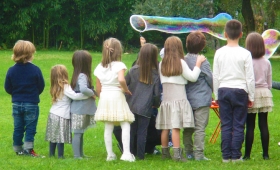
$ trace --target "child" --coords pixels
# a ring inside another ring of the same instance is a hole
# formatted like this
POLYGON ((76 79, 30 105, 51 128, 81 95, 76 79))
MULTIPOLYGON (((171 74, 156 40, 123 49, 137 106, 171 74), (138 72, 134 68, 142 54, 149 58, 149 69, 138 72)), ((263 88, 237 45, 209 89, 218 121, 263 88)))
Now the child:
POLYGON ((102 61, 95 69, 94 74, 97 78, 97 96, 99 96, 99 101, 97 110, 95 116, 95 121, 103 121, 105 124, 104 139, 107 152, 107 161, 111 161, 116 159, 116 155, 114 153, 112 149, 112 136, 114 125, 121 125, 122 131, 123 154, 120 159, 126 161, 132 162, 136 160, 130 151, 130 123, 134 121, 134 115, 132 114, 126 101, 123 92, 127 94, 132 95, 127 86, 124 75, 126 67, 121 61, 121 57, 122 49, 120 41, 114 38, 109 38, 103 42, 102 61))
POLYGON ((140 159, 144 159, 145 155, 145 148, 147 136, 147 130, 153 111, 153 106, 158 107, 160 103, 159 101, 161 92, 160 89, 160 81, 158 73, 158 62, 157 60, 158 50, 156 46, 147 42, 146 44, 142 46, 139 55, 136 65, 131 68, 125 78, 128 86, 128 89, 132 92, 132 96, 127 95, 127 101, 130 109, 134 114, 135 118, 135 122, 131 123, 131 148, 134 149, 134 135, 137 139, 137 152, 132 150, 132 153, 137 153, 137 157, 140 159), (156 100, 158 102, 152 102, 156 100))
POLYGON ((171 36, 165 41, 164 48, 164 57, 159 66, 160 78, 162 85, 163 89, 163 93, 162 102, 160 106, 160 111, 157 116, 156 123, 156 129, 162 129, 161 137, 162 149, 162 159, 171 158, 169 151, 168 144, 168 138, 169 130, 172 129, 172 137, 174 157, 172 158, 176 161, 186 161, 182 156, 182 150, 180 147, 180 128, 194 127, 194 123, 193 114, 191 107, 187 99, 185 87, 185 84, 187 84, 187 80, 192 81, 196 81, 200 73, 200 69, 199 68, 201 64, 205 59, 204 55, 197 58, 196 67, 191 71, 184 60, 184 56, 182 43, 180 39, 175 36, 171 36))
POLYGON ((50 79, 51 79, 51 84, 50 93, 52 97, 52 105, 48 119, 46 131, 46 140, 50 142, 49 145, 49 155, 50 157, 55 155, 55 150, 57 145, 58 153, 58 158, 64 158, 64 143, 71 143, 71 128, 70 113, 70 109, 71 99, 78 100, 86 99, 89 97, 79 93, 75 93, 72 89, 68 82, 68 73, 66 67, 63 65, 57 65, 52 67, 50 79))
POLYGON ((213 68, 213 84, 216 101, 219 105, 221 124, 221 147, 223 162, 238 162, 242 161, 241 155, 241 150, 244 139, 244 131, 248 107, 253 106, 255 85, 252 59, 249 51, 239 46, 239 40, 242 36, 242 23, 234 19, 227 22, 225 28, 225 36, 227 39, 227 45, 217 50, 215 54, 213 68))
MULTIPOLYGON (((71 114, 72 132, 74 133, 74 137, 72 143, 74 154, 74 158, 81 159, 84 157, 83 148, 83 135, 86 129, 94 125, 95 125, 94 116, 96 109, 96 105, 93 97, 83 100, 76 100, 72 101, 70 111, 71 109, 71 114)), ((81 93, 89 97, 94 95, 94 92, 92 84, 91 72, 92 58, 89 52, 84 50, 78 50, 73 54, 72 63, 74 68, 71 82, 71 86, 73 90, 77 93, 81 93)))
POLYGON ((245 154, 243 158, 245 160, 250 159, 250 155, 253 142, 254 138, 254 131, 255 125, 256 113, 258 113, 258 119, 262 145, 263 153, 263 159, 268 161, 269 157, 268 151, 269 143, 269 133, 267 121, 268 112, 271 112, 273 107, 272 94, 270 90, 272 86, 272 74, 271 65, 268 59, 264 58, 265 50, 264 41, 261 35, 255 32, 248 34, 246 41, 246 49, 250 51, 253 59, 253 64, 255 80, 255 90, 254 103, 253 107, 248 109, 248 113, 246 123, 246 127, 245 150, 245 154))
POLYGON ((40 101, 39 96, 43 91, 45 86, 43 76, 41 70, 36 66, 32 62, 36 48, 30 41, 18 40, 13 48, 13 54, 12 58, 16 63, 14 66, 10 67, 6 75, 5 85, 5 89, 7 93, 11 94, 12 98, 13 117, 14 121, 13 144, 13 148, 17 155, 26 155, 34 157, 40 156, 34 152, 34 137, 36 133, 36 129, 38 121, 39 112, 39 108, 38 104, 40 101), (24 144, 23 141, 23 136, 24 138, 24 144))
MULTIPOLYGON (((211 69, 210 64, 207 60, 201 64, 201 72, 196 82, 190 82, 186 85, 186 89, 187 97, 194 113, 194 118, 195 128, 188 128, 184 129, 183 135, 183 139, 186 153, 188 158, 190 159, 194 158, 196 160, 210 160, 204 156, 204 147, 205 133, 205 129, 208 123, 210 109, 212 98, 213 82, 211 69), (194 133, 194 143, 193 143, 192 136, 194 133), (195 149, 193 151, 193 144, 195 149)), ((188 52, 184 59, 188 65, 191 70, 193 70, 197 60, 198 53, 202 51, 206 44, 206 39, 202 32, 197 31, 191 33, 187 36, 186 45, 188 52)))

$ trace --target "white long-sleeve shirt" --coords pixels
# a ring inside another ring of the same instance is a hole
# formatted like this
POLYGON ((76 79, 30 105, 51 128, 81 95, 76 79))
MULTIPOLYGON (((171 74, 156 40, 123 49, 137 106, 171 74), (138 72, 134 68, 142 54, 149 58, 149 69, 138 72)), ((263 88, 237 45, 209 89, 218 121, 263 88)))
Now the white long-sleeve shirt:
POLYGON ((182 58, 181 61, 182 69, 182 74, 177 76, 173 76, 167 77, 168 76, 163 76, 161 72, 161 66, 162 62, 160 62, 159 67, 160 77, 161 83, 166 83, 183 84, 187 84, 188 80, 192 82, 198 81, 197 80, 199 75, 201 71, 200 68, 199 68, 195 66, 193 70, 194 71, 190 70, 190 69, 186 63, 182 58))
POLYGON ((64 91, 61 97, 61 98, 58 99, 57 102, 53 103, 52 108, 51 106, 50 113, 51 113, 66 119, 70 119, 70 109, 71 99, 76 100, 81 100, 86 99, 89 97, 80 93, 75 93, 72 89, 70 85, 66 84, 64 86, 64 91))
POLYGON ((255 82, 254 77, 254 73, 251 54, 249 51, 239 46, 234 47, 224 46, 217 50, 214 57, 213 70, 213 83, 214 89, 215 99, 218 100, 218 89, 223 87, 232 88, 244 89, 248 93, 249 101, 254 101, 255 82))

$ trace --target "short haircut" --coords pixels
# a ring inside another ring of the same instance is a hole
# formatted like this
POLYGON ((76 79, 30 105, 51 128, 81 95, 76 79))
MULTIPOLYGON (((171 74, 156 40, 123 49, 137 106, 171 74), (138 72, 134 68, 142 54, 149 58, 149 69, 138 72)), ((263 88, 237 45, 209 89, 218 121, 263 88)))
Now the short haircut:
POLYGON ((253 32, 249 34, 248 35, 246 38, 245 46, 247 50, 249 50, 251 52, 252 58, 260 58, 264 56, 265 54, 265 48, 264 41, 262 37, 259 33, 255 32, 253 32))
POLYGON ((137 63, 139 66, 139 73, 140 71, 139 81, 146 84, 152 84, 153 82, 153 75, 152 73, 153 69, 158 70, 158 63, 157 59, 158 55, 158 50, 157 46, 154 45, 149 43, 147 43, 143 45, 140 50, 139 55, 137 62, 137 63))
POLYGON ((184 59, 184 54, 182 42, 177 36, 171 36, 166 39, 164 46, 164 58, 162 59, 161 72, 163 76, 168 76, 166 77, 175 76, 181 75, 183 70, 182 68, 181 59, 184 59))
POLYGON ((206 43, 206 39, 204 35, 204 34, 199 31, 196 31, 191 33, 187 36, 186 43, 186 47, 189 53, 196 54, 197 54, 205 47, 206 43))
POLYGON ((101 65, 106 68, 107 68, 110 63, 114 61, 121 61, 122 50, 122 46, 120 41, 118 39, 114 38, 109 38, 105 40, 103 44, 102 56, 102 60, 101 65))
POLYGON ((227 22, 225 27, 225 31, 228 36, 229 39, 233 40, 238 39, 240 35, 242 32, 242 23, 239 21, 234 19, 232 20, 231 20, 227 22))
POLYGON ((20 63, 25 63, 32 59, 34 52, 35 54, 36 49, 34 45, 30 41, 18 40, 15 44, 13 48, 13 53, 12 58, 15 62, 20 63))

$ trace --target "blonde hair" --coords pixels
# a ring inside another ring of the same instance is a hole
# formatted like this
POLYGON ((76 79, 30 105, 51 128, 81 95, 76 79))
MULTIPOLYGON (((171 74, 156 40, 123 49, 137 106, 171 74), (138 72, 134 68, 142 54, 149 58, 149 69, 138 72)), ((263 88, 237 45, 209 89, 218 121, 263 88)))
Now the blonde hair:
POLYGON ((182 70, 181 59, 184 59, 184 55, 182 42, 179 38, 175 36, 172 36, 166 39, 164 46, 164 57, 162 61, 161 70, 162 75, 167 77, 180 75, 182 74, 182 70))
POLYGON ((157 58, 158 54, 158 50, 157 46, 154 45, 149 43, 147 43, 141 47, 137 63, 139 66, 139 71, 140 75, 139 77, 139 81, 146 84, 152 84, 152 70, 154 69, 158 70, 158 63, 157 58))
POLYGON ((56 102, 59 99, 61 99, 64 89, 64 85, 67 84, 68 84, 68 73, 66 67, 63 65, 56 65, 52 67, 51 72, 50 78, 51 80, 51 84, 50 93, 52 97, 52 103, 56 102))
POLYGON ((122 46, 119 40, 115 38, 108 38, 108 39, 104 41, 103 45, 102 56, 102 60, 101 65, 106 68, 107 68, 110 63, 114 61, 121 61, 122 47, 122 46))
POLYGON ((26 63, 32 59, 34 52, 35 54, 36 49, 34 45, 30 41, 18 40, 15 44, 13 48, 13 52, 12 59, 13 60, 18 63, 26 63))

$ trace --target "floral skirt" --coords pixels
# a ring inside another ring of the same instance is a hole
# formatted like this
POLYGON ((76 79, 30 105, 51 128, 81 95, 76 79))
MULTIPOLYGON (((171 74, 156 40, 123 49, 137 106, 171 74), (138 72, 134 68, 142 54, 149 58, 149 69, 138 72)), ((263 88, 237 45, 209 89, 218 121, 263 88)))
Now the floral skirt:
POLYGON ((271 112, 272 110, 273 104, 272 95, 271 91, 267 88, 256 88, 255 91, 254 103, 252 108, 248 108, 248 113, 254 113, 267 112, 271 112))
POLYGON ((77 114, 72 113, 71 115, 72 127, 72 132, 77 133, 84 133, 85 130, 91 127, 94 127, 96 123, 94 120, 94 115, 90 115, 84 114, 83 115, 77 114))
POLYGON ((130 110, 125 98, 123 92, 119 91, 102 91, 100 94, 100 98, 98 103, 97 110, 95 114, 95 119, 96 121, 109 122, 114 122, 115 125, 120 125, 120 122, 133 122, 135 119, 133 114, 130 110))
POLYGON ((50 113, 48 117, 45 140, 54 143, 71 143, 72 138, 71 135, 71 123, 70 119, 65 119, 61 117, 54 114, 50 113))
POLYGON ((185 89, 185 85, 174 84, 164 83, 163 86, 163 100, 161 103, 160 110, 157 116, 156 121, 156 128, 159 129, 166 129, 181 128, 185 128, 194 127, 194 118, 192 109, 190 104, 187 98, 185 89))

